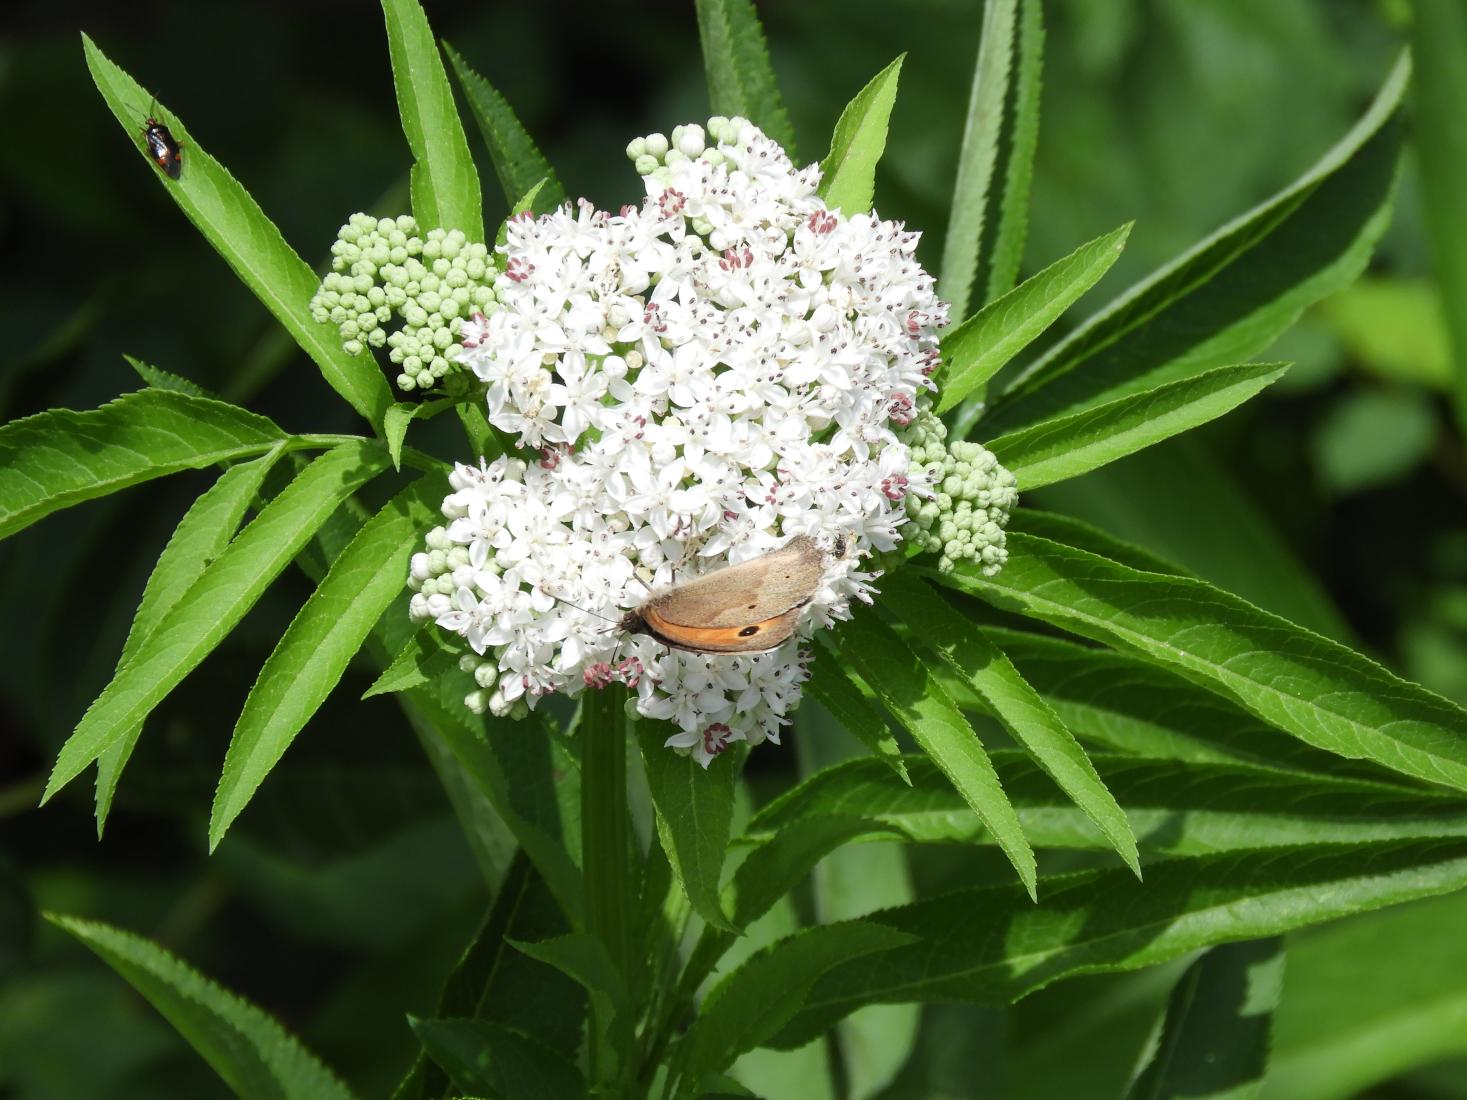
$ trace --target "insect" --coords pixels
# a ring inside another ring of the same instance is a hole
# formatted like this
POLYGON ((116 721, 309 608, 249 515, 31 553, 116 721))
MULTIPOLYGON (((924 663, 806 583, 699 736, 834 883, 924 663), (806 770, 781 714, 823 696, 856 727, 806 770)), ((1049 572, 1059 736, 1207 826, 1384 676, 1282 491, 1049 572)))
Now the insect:
POLYGON ((618 625, 628 634, 644 634, 670 648, 703 653, 758 653, 776 648, 793 635, 800 611, 811 601, 821 584, 828 558, 845 556, 846 537, 837 535, 833 549, 825 550, 811 537, 801 534, 774 551, 653 593, 641 606, 625 614, 618 625))
POLYGON ((142 132, 147 151, 157 167, 170 178, 176 180, 180 178, 182 167, 182 147, 173 137, 167 126, 157 120, 152 114, 151 106, 149 116, 146 120, 142 132))

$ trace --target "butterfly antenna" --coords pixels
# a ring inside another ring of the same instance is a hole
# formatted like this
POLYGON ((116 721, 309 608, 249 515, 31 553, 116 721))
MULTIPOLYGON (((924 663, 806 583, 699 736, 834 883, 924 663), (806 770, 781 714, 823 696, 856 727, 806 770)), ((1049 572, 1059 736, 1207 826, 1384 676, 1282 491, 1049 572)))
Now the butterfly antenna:
POLYGON ((588 609, 556 595, 542 588, 541 591, 548 595, 557 602, 564 604, 591 616, 596 617, 613 624, 617 624, 619 620, 613 619, 594 611, 588 609))

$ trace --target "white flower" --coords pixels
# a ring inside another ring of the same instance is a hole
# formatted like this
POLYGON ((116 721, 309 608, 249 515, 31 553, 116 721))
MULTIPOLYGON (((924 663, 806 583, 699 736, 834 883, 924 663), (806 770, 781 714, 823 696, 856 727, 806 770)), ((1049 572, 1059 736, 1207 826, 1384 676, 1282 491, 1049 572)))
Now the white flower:
POLYGON ((706 763, 733 742, 775 740, 807 677, 798 639, 769 653, 734 656, 670 651, 646 636, 623 634, 614 624, 652 589, 778 548, 794 535, 845 536, 853 552, 830 560, 826 580, 802 615, 797 638, 846 616, 849 598, 870 599, 872 575, 855 571, 861 555, 897 546, 908 494, 931 488, 896 434, 925 397, 946 309, 914 255, 917 235, 873 215, 844 216, 826 209, 818 194, 819 168, 796 170, 780 147, 744 120, 715 119, 630 145, 645 180, 646 199, 614 216, 585 203, 508 223, 493 313, 470 320, 458 359, 486 383, 489 420, 538 456, 456 467, 441 526, 412 564, 413 614, 462 635, 484 659, 471 705, 505 714, 553 690, 576 694, 620 678, 634 689, 638 711, 679 727, 668 743, 706 763))

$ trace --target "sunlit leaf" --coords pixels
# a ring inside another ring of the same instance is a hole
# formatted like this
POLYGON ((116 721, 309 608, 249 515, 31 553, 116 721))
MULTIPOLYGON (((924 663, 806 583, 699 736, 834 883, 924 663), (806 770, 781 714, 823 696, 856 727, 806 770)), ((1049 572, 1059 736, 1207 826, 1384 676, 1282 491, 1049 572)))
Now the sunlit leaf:
POLYGON ((785 149, 793 160, 796 156, 793 133, 773 71, 763 29, 752 0, 696 0, 700 42, 709 91, 710 104, 714 115, 746 117, 785 149))
POLYGON ((829 209, 841 211, 848 216, 869 212, 873 202, 876 168, 885 149, 890 115, 895 102, 900 71, 906 55, 902 54, 874 77, 843 110, 832 135, 830 151, 821 164, 822 180, 818 191, 829 209))

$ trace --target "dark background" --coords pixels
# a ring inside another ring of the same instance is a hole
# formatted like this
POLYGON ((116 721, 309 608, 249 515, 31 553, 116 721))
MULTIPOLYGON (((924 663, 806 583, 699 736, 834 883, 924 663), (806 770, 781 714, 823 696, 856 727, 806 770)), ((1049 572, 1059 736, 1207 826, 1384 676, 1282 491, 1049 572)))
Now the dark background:
MULTIPOLYGON (((443 973, 484 906, 478 875, 432 774, 390 700, 355 703, 369 673, 350 674, 213 858, 204 855, 205 818, 229 734, 256 671, 308 590, 299 578, 285 577, 235 633, 154 715, 99 843, 83 781, 41 811, 34 806, 54 752, 110 675, 148 570, 205 477, 190 474, 55 515, 0 548, 0 1095, 20 1098, 218 1096, 223 1086, 111 972, 35 918, 37 908, 91 915, 153 937, 280 1017, 367 1095, 385 1095, 414 1050, 402 1013, 430 1010, 443 973)), ((367 2, 173 3, 9 3, 0 23, 0 422, 55 406, 90 408, 139 385, 123 353, 185 376, 301 431, 353 431, 361 427, 169 200, 98 97, 82 60, 80 30, 163 100, 250 191, 306 260, 319 263, 347 214, 404 211, 407 152, 398 127, 379 9, 367 2)), ((1448 361, 1410 162, 1392 225, 1364 284, 1311 311, 1269 357, 1296 360, 1291 376, 1246 408, 1191 438, 1039 497, 1170 556, 1259 603, 1359 645, 1406 674, 1467 703, 1467 474, 1443 396, 1448 361)), ((1026 273, 1131 218, 1137 222, 1125 255, 1078 316, 1292 179, 1350 126, 1404 41, 1403 6, 1354 0, 1048 0, 1044 94, 1026 273)), ((433 28, 501 89, 557 167, 567 190, 613 209, 640 191, 621 149, 634 136, 708 115, 691 3, 427 3, 433 28)), ((910 52, 877 191, 879 212, 925 230, 924 259, 935 268, 982 12, 978 0, 765 0, 760 6, 804 161, 820 158, 841 105, 900 50, 910 52)), ((493 220, 505 212, 477 134, 469 126, 493 220)), ((768 774, 792 768, 791 755, 773 747, 754 756, 768 774)))

